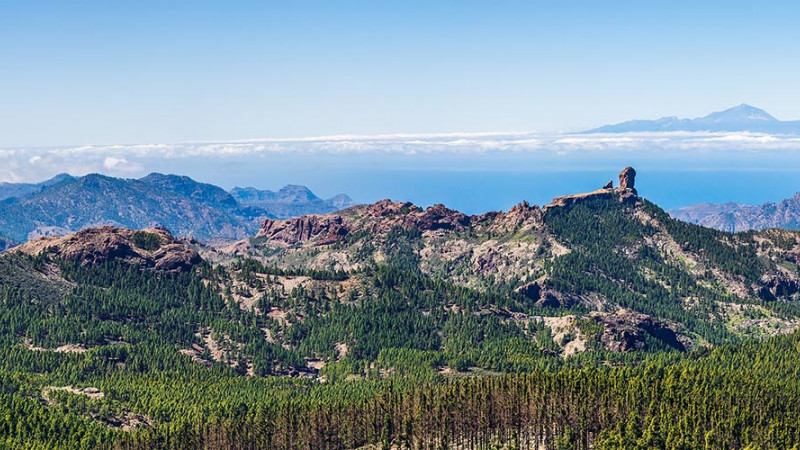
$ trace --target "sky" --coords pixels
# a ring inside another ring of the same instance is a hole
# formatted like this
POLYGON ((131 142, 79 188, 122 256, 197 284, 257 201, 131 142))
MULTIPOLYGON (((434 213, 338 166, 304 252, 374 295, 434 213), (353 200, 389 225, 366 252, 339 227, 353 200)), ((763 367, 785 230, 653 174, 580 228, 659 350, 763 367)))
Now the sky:
POLYGON ((758 106, 783 119, 800 118, 800 26, 800 2, 682 1, 369 1, 86 1, 1 1, 0 15, 0 147, 102 144, 170 143, 351 134, 529 131, 546 132, 577 130, 632 118, 674 115, 692 117, 744 102, 758 106))
POLYGON ((555 196, 601 186, 627 164, 636 166, 646 196, 669 208, 701 202, 735 201, 753 203, 778 200, 800 190, 800 137, 740 133, 670 133, 615 136, 575 134, 582 130, 636 118, 697 117, 743 103, 760 107, 782 120, 800 120, 800 1, 472 1, 468 0, 336 1, 17 1, 0 0, 0 182, 35 182, 66 172, 76 175, 97 172, 120 177, 139 177, 154 171, 183 174, 228 188, 239 185, 275 189, 290 183, 307 185, 325 197, 344 191, 361 203, 388 197, 428 205, 440 202, 474 213, 507 208, 524 198, 540 204, 555 196))

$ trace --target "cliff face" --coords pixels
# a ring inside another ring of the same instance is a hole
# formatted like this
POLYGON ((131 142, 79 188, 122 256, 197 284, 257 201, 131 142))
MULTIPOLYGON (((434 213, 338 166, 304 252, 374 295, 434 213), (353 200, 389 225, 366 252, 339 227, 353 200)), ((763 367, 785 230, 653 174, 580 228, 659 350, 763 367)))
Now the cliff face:
POLYGON ((289 245, 297 244, 315 240, 315 245, 326 245, 336 242, 348 234, 349 230, 342 216, 337 215, 325 216, 318 216, 314 215, 284 220, 265 219, 256 237, 266 239, 272 242, 279 242, 289 245))

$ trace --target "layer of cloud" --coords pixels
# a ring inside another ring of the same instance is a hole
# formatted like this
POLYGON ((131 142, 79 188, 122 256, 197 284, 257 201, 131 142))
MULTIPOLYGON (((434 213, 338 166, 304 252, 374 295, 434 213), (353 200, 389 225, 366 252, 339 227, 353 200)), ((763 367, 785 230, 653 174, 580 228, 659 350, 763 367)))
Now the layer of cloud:
POLYGON ((753 133, 713 133, 691 132, 601 134, 541 134, 518 132, 491 132, 483 133, 395 134, 373 135, 343 135, 279 139, 261 139, 224 142, 203 142, 174 144, 96 145, 37 148, 18 148, 0 149, 0 181, 37 181, 61 172, 77 175, 93 172, 135 176, 150 170, 154 161, 174 161, 175 167, 180 167, 180 160, 191 159, 193 164, 203 163, 216 164, 220 160, 249 161, 274 155, 291 156, 325 155, 329 156, 346 155, 397 155, 409 157, 430 155, 467 156, 528 155, 532 157, 585 159, 630 157, 659 159, 672 158, 688 160, 699 155, 730 158, 739 155, 763 154, 772 156, 789 155, 800 157, 800 136, 772 135, 753 133))
POLYGON ((110 156, 104 159, 103 164, 104 168, 111 172, 126 173, 136 173, 143 170, 142 164, 128 161, 127 159, 110 156))

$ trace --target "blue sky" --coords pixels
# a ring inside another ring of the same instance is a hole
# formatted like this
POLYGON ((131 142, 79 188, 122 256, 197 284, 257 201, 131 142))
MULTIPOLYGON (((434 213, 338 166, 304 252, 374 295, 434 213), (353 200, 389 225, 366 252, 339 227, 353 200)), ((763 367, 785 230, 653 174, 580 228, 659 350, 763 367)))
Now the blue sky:
POLYGON ((1 1, 0 6, 0 147, 55 145, 156 143, 341 134, 575 130, 636 117, 696 116, 744 102, 758 106, 783 119, 800 119, 800 2, 674 1, 372 1, 277 2, 217 1, 1 1))

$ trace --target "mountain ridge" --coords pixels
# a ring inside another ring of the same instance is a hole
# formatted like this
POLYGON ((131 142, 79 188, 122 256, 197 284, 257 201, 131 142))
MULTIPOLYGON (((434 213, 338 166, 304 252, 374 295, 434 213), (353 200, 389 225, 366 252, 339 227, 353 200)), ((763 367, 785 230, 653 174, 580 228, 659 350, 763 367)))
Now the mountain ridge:
POLYGON ((800 230, 800 191, 793 196, 776 202, 768 202, 758 205, 753 205, 731 202, 721 204, 703 203, 675 209, 669 212, 672 217, 688 222, 728 232, 742 232, 775 228, 794 230, 800 230))
POLYGON ((40 236, 64 235, 88 227, 103 225, 122 226, 137 229, 160 225, 168 228, 178 235, 210 239, 239 239, 255 232, 263 219, 269 217, 288 217, 310 213, 331 212, 353 204, 349 197, 336 197, 337 203, 320 199, 305 187, 287 186, 273 195, 271 202, 260 204, 236 198, 232 193, 212 184, 198 182, 186 176, 152 173, 138 179, 117 178, 99 174, 90 174, 78 177, 63 174, 40 183, 19 184, 7 183, 0 185, 0 203, 0 233, 18 243, 40 236), (306 192, 303 197, 295 194, 304 188, 306 192))

